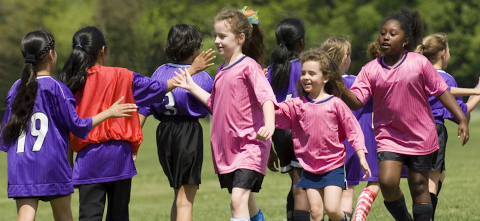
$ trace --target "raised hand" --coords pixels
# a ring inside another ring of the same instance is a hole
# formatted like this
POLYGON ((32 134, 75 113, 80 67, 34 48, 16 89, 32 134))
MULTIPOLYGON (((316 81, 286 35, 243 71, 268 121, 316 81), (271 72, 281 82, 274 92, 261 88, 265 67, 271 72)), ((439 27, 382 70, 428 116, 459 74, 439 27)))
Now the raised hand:
POLYGON ((108 110, 109 115, 109 118, 132 117, 130 116, 133 116, 126 113, 136 112, 138 107, 137 106, 136 104, 126 103, 128 104, 120 104, 124 99, 124 97, 122 97, 113 104, 112 104, 108 110))
POLYGON ((182 89, 190 90, 195 83, 189 73, 188 69, 185 69, 185 71, 180 68, 178 69, 180 73, 176 72, 173 73, 177 76, 172 79, 174 79, 176 83, 173 84, 174 86, 184 88, 182 89))
POLYGON ((193 62, 191 66, 188 68, 189 70, 188 72, 192 75, 196 74, 204 70, 209 67, 214 65, 214 63, 209 63, 212 61, 217 57, 212 55, 216 52, 211 49, 209 49, 209 50, 201 52, 201 54, 196 57, 193 62))

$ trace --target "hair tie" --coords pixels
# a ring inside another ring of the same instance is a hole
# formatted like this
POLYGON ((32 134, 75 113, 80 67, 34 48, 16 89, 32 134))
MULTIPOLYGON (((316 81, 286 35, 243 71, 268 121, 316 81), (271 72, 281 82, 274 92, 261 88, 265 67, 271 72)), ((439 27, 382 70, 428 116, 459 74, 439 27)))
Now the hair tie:
POLYGON ((35 55, 31 55, 30 54, 26 55, 25 59, 25 63, 36 64, 37 62, 35 55))
POLYGON ((249 6, 244 6, 244 7, 241 11, 247 18, 251 24, 259 24, 258 11, 259 10, 255 11, 251 10, 249 6))
POLYGON ((78 44, 74 47, 78 47, 82 49, 83 47, 79 44, 78 44))

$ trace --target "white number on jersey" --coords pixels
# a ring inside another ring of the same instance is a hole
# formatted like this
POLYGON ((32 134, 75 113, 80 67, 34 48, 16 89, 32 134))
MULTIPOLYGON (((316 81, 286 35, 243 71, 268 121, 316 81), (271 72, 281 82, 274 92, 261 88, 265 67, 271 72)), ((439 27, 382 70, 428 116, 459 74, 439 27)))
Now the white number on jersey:
MULTIPOLYGON (((32 114, 30 126, 31 124, 30 131, 31 135, 37 138, 33 146, 32 151, 35 152, 40 151, 41 149, 47 133, 48 133, 48 117, 43 113, 37 112, 37 113, 32 114), (39 121, 39 124, 37 124, 37 121, 39 121), (39 129, 36 128, 38 127, 39 129)), ((24 133, 19 136, 17 146, 17 153, 22 153, 26 150, 25 149, 26 134, 24 133)))
POLYGON ((373 111, 372 114, 372 121, 371 125, 372 129, 374 129, 373 116, 373 111))
POLYGON ((177 113, 177 109, 174 107, 175 103, 175 101, 174 96, 172 92, 168 92, 166 95, 166 96, 168 99, 168 104, 164 107, 166 107, 167 111, 164 112, 165 115, 175 115, 177 113))
POLYGON ((287 94, 285 101, 287 101, 291 99, 292 98, 292 94, 287 94))

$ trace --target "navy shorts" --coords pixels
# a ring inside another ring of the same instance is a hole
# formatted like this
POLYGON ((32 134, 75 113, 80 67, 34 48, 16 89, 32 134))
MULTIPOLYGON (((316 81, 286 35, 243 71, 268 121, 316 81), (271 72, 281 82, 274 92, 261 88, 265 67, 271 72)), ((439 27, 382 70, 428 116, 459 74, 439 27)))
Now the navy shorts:
POLYGON ((378 162, 384 161, 385 160, 398 161, 403 163, 410 169, 417 171, 430 171, 432 166, 432 163, 436 161, 437 153, 437 151, 433 152, 433 153, 425 155, 408 155, 391 152, 378 152, 377 156, 378 158, 378 162))
POLYGON ((347 187, 347 182, 345 172, 345 168, 346 167, 342 166, 338 168, 328 172, 324 174, 316 174, 308 172, 303 170, 301 179, 294 187, 300 187, 304 189, 310 188, 319 189, 324 188, 327 186, 338 186, 345 190, 347 187))
POLYGON ((281 173, 286 173, 294 168, 302 168, 299 163, 295 155, 294 150, 291 130, 285 129, 276 129, 272 137, 272 141, 274 145, 274 148, 280 162, 281 173))
POLYGON ((225 174, 218 174, 220 185, 222 189, 226 187, 231 194, 234 187, 241 188, 251 190, 251 192, 259 192, 263 183, 264 175, 258 172, 252 170, 246 169, 238 169, 233 172, 225 174))

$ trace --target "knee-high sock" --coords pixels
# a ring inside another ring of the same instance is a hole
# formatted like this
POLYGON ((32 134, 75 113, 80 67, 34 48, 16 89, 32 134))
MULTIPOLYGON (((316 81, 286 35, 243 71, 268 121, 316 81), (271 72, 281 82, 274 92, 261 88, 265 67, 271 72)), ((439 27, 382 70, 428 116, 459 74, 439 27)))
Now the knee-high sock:
POLYGON ((252 221, 265 221, 265 218, 261 210, 259 210, 259 212, 254 216, 249 219, 252 221))
POLYGON ((293 213, 293 219, 291 220, 296 221, 310 221, 310 212, 308 211, 298 210, 294 210, 293 213))
POLYGON ((413 221, 412 217, 411 216, 408 212, 405 202, 404 196, 401 197, 401 198, 395 201, 391 202, 384 201, 384 203, 387 209, 395 219, 397 221, 413 221))
POLYGON ((439 194, 442 187, 443 182, 441 181, 439 181, 438 183, 437 194, 436 192, 437 198, 439 194))
POLYGON ((361 193, 357 201, 357 204, 355 210, 355 214, 353 220, 354 221, 365 221, 368 214, 375 199, 377 195, 378 194, 368 188, 364 188, 361 193))
POLYGON ((291 221, 293 220, 294 206, 294 202, 293 189, 292 191, 293 185, 289 192, 287 198, 286 206, 287 214, 287 221, 291 221))
POLYGON ((435 213, 438 201, 437 195, 436 195, 432 193, 430 193, 432 205, 432 217, 431 221, 434 221, 435 213))
POLYGON ((432 204, 413 204, 413 216, 415 221, 430 221, 432 216, 432 212, 433 208, 432 209, 432 204))

